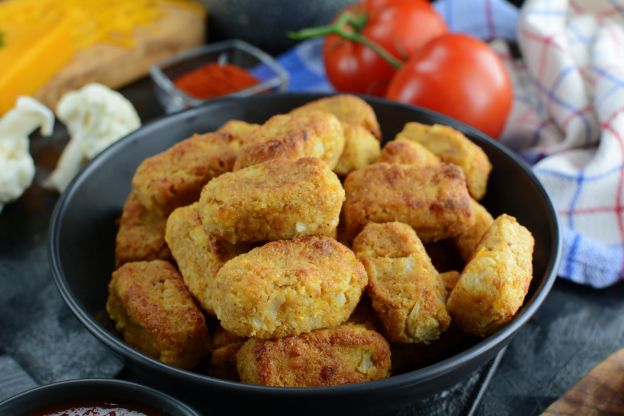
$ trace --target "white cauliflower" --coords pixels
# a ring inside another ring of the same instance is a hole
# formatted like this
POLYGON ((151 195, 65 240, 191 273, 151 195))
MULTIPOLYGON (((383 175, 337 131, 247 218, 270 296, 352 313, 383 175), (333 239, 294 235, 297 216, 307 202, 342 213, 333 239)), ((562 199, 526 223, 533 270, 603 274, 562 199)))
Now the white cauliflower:
POLYGON ((119 93, 101 84, 91 83, 78 90, 65 94, 58 103, 56 111, 57 116, 67 127, 70 136, 70 140, 63 152, 54 171, 47 179, 44 185, 49 188, 63 192, 72 179, 78 172, 84 163, 94 157, 111 144, 139 127, 141 122, 132 104, 119 93))
POLYGON ((51 135, 54 125, 54 115, 49 109, 31 97, 19 97, 14 108, 8 112, 0 120, 0 212, 6 203, 13 201, 20 197, 31 184, 35 173, 35 166, 29 151, 29 143, 28 136, 37 129, 41 128, 41 134, 45 136, 51 135))

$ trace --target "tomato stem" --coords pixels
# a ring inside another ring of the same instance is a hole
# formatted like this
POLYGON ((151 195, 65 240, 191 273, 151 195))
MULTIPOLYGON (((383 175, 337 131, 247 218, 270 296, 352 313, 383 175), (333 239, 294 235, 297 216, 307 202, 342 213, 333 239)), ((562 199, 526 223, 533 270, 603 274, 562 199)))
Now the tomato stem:
POLYGON ((354 14, 348 11, 341 14, 334 24, 305 29, 295 32, 288 32, 287 36, 291 39, 302 40, 326 36, 331 34, 335 34, 341 37, 363 45, 374 51, 383 59, 396 69, 401 68, 402 62, 389 53, 388 51, 376 42, 368 38, 360 33, 367 22, 367 17, 363 14, 354 14))
POLYGON ((353 28, 356 33, 361 34, 368 22, 368 16, 363 12, 358 13, 346 12, 347 17, 346 21, 351 28, 353 28))

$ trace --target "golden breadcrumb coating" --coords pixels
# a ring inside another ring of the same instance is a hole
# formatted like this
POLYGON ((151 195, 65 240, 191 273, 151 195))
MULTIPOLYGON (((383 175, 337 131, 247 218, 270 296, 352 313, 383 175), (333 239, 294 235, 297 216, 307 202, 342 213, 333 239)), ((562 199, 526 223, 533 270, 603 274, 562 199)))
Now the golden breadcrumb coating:
POLYGON ((346 140, 344 149, 334 170, 338 175, 345 176, 352 171, 363 167, 376 161, 380 153, 380 145, 378 140, 367 130, 361 126, 357 125, 343 124, 345 139, 346 140))
POLYGON ((231 244, 221 240, 207 233, 202 224, 198 209, 198 203, 194 203, 188 206, 178 208, 171 213, 167 221, 165 238, 181 272, 184 282, 202 309, 211 314, 215 314, 209 300, 209 293, 212 289, 216 274, 225 262, 246 250, 245 246, 231 244))
POLYGON ((372 301, 372 305, 384 326, 387 337, 391 342, 414 343, 428 343, 439 338, 441 333, 447 329, 450 323, 450 317, 446 309, 446 291, 444 285, 414 230, 407 224, 393 222, 384 224, 369 223, 355 239, 353 245, 355 253, 365 266, 369 279, 367 292, 372 301))
POLYGON ((510 321, 522 305, 532 279, 532 256, 534 245, 534 238, 527 229, 518 223, 514 217, 504 214, 497 218, 482 238, 471 259, 464 269, 455 287, 449 297, 447 305, 453 319, 463 331, 476 335, 487 336, 510 321))
POLYGON ((342 126, 338 119, 331 114, 319 111, 312 111, 293 114, 276 115, 272 117, 248 136, 245 143, 240 150, 233 170, 238 170, 255 164, 274 159, 284 159, 295 160, 306 157, 314 157, 323 160, 333 169, 336 165, 344 149, 345 139, 342 126))
POLYGON ((437 156, 444 162, 454 164, 462 168, 466 177, 468 188, 472 196, 477 200, 482 198, 486 193, 488 177, 492 166, 486 154, 482 149, 467 138, 460 132, 448 126, 438 125, 426 125, 414 122, 406 123, 402 131, 397 135, 397 139, 412 140, 421 144, 437 156))
POLYGON ((243 342, 228 344, 220 347, 213 350, 211 355, 209 364, 206 369, 206 374, 213 377, 235 381, 240 381, 236 366, 237 366, 237 362, 236 357, 239 350, 244 343, 244 340, 243 342))
POLYGON ((334 237, 339 219, 341 207, 345 197, 343 188, 338 178, 322 160, 311 158, 306 158, 295 161, 280 159, 272 160, 221 176, 214 179, 206 185, 201 194, 199 209, 204 227, 208 233, 219 237, 233 244, 239 242, 268 241, 293 238, 298 236, 313 235, 325 235, 334 237))
POLYGON ((346 235, 352 239, 369 222, 382 222, 401 221, 413 227, 422 241, 429 242, 456 236, 468 229, 474 222, 469 196, 462 171, 456 166, 442 163, 438 165, 421 167, 411 165, 376 163, 350 173, 344 183, 346 199, 342 212, 346 235))
POLYGON ((442 280, 444 284, 446 290, 449 295, 450 293, 456 285, 458 280, 460 276, 460 272, 451 270, 443 273, 440 273, 440 277, 442 280))
POLYGON ((166 260, 171 258, 171 254, 164 238, 166 219, 160 212, 147 210, 140 203, 132 191, 126 200, 119 223, 119 228, 116 237, 115 251, 116 265, 118 267, 127 262, 145 260, 161 259, 166 260))
POLYGON ((244 343, 246 340, 246 338, 238 336, 232 332, 225 330, 222 326, 218 325, 215 330, 212 338, 211 349, 214 350, 231 344, 244 343))
POLYGON ((407 257, 419 251, 422 245, 413 229, 409 225, 398 222, 390 222, 388 223, 369 223, 356 238, 353 242, 353 248, 358 258, 364 257, 369 258, 384 258, 382 257, 396 258, 407 257))
POLYGON ((207 374, 214 377, 223 378, 234 381, 239 381, 239 378, 236 366, 236 356, 237 352, 246 340, 226 330, 219 326, 214 332, 211 349, 211 355, 209 364, 206 369, 207 374))
POLYGON ((457 248, 458 251, 464 261, 468 261, 473 253, 478 244, 485 233, 490 227, 494 220, 493 218, 486 208, 474 200, 471 201, 473 211, 475 215, 475 223, 471 227, 461 234, 453 238, 453 242, 457 248))
POLYGON ((232 145, 234 149, 238 152, 241 146, 248 141, 251 134, 257 130, 261 125, 253 123, 248 123, 244 121, 238 120, 230 120, 221 126, 216 132, 227 133, 235 137, 232 141, 232 145))
POLYGON ((297 336, 271 340, 250 339, 239 350, 237 356, 237 367, 242 382, 268 386, 297 387, 316 386, 328 386, 363 382, 381 379, 388 377, 390 368, 390 347, 382 335, 363 326, 350 324, 331 329, 323 329, 297 336))
POLYGON ((440 163, 440 159, 423 146, 417 142, 413 141, 397 139, 387 143, 382 150, 378 161, 382 162, 398 164, 407 164, 421 166, 436 164, 440 163))
POLYGON ((296 335, 316 329, 336 326, 346 321, 356 307, 367 281, 366 272, 351 250, 330 238, 313 236, 289 240, 275 241, 254 249, 227 262, 217 274, 212 303, 221 325, 227 330, 244 337, 275 338, 296 335))
POLYGON ((209 351, 209 337, 204 317, 195 305, 178 272, 170 263, 160 260, 153 260, 148 262, 137 262, 127 263, 114 272, 109 287, 109 294, 106 308, 109 315, 129 345, 167 364, 187 369, 194 367, 209 351))
POLYGON ((211 179, 225 172, 231 171, 236 159, 236 150, 238 146, 237 137, 227 133, 209 133, 205 134, 197 134, 176 144, 163 152, 144 160, 138 168, 132 180, 132 187, 142 205, 150 210, 159 211, 166 215, 178 207, 187 205, 197 200, 203 186, 211 179))
POLYGON ((381 130, 374 111, 371 106, 362 99, 354 95, 337 95, 313 101, 295 109, 291 113, 309 112, 315 110, 324 111, 332 114, 338 118, 343 124, 360 125, 372 133, 377 139, 381 139, 381 130))

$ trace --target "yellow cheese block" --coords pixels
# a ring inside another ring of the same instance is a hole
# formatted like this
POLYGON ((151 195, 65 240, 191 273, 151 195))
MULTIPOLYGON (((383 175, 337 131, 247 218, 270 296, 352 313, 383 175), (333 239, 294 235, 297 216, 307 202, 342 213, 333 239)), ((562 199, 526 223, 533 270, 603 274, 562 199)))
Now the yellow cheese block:
POLYGON ((0 29, 4 34, 3 38, 4 44, 0 49, 0 115, 14 106, 17 95, 31 95, 43 86, 54 74, 74 57, 75 49, 65 26, 60 24, 54 26, 30 25, 9 26, 5 24, 0 24, 0 29))

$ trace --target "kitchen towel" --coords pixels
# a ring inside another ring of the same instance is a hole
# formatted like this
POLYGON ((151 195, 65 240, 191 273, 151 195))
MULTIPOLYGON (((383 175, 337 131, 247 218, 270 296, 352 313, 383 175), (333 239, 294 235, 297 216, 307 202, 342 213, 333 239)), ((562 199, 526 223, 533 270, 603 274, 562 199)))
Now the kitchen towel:
POLYGON ((514 106, 503 135, 505 142, 522 153, 534 166, 535 172, 549 193, 558 212, 563 235, 563 254, 560 275, 575 282, 601 288, 611 285, 623 277, 624 246, 623 188, 624 184, 624 64, 620 55, 624 49, 624 2, 617 0, 529 0, 524 4, 518 23, 518 40, 524 61, 513 63, 516 86, 514 106))
MULTIPOLYGON (((527 0, 521 10, 503 0, 443 0, 435 3, 435 7, 444 18, 452 31, 468 33, 491 42, 507 66, 514 84, 514 104, 500 140, 532 163, 536 174, 547 190, 558 212, 563 239, 563 254, 559 276, 578 283, 600 288, 611 285, 624 277, 624 198, 623 194, 624 182, 624 63, 618 53, 624 51, 624 0, 527 0), (506 42, 518 42, 522 59, 513 59, 506 42)), ((291 73, 289 91, 333 91, 324 74, 320 39, 301 43, 278 59, 291 73)))

